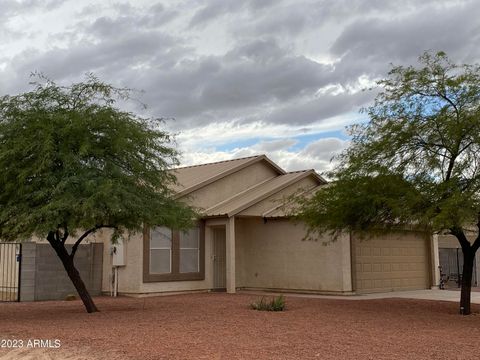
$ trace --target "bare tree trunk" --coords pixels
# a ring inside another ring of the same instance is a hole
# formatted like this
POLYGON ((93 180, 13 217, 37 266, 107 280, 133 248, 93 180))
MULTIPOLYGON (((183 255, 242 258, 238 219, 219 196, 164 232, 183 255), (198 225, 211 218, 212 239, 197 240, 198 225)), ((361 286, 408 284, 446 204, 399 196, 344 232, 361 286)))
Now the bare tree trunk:
POLYGON ((460 314, 465 315, 471 314, 471 289, 473 270, 474 265, 475 253, 471 248, 462 248, 463 256, 463 265, 461 287, 460 310, 460 314))
POLYGON ((63 243, 55 239, 54 233, 50 233, 47 237, 47 239, 53 248, 60 259, 69 277, 77 291, 88 313, 99 312, 91 297, 77 269, 75 268, 73 259, 68 252, 65 247, 63 243))

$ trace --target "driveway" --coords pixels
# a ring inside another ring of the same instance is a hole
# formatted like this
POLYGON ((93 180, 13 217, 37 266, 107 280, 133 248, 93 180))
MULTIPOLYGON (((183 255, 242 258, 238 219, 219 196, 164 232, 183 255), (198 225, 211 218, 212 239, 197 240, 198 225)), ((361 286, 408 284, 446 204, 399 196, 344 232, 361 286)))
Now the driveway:
MULTIPOLYGON (((460 290, 443 290, 433 289, 431 290, 424 290, 404 291, 384 293, 375 294, 359 295, 353 297, 360 299, 374 299, 397 298, 419 299, 430 300, 448 301, 455 302, 460 302, 460 290)), ((472 291, 471 295, 471 299, 472 303, 480 304, 480 292, 476 292, 472 291)))
MULTIPOLYGON (((433 289, 431 290, 398 291, 381 293, 354 295, 333 296, 327 295, 305 294, 288 294, 289 296, 294 297, 319 298, 330 299, 353 300, 368 300, 381 299, 398 298, 413 299, 434 300, 441 301, 460 302, 460 290, 443 290, 433 289)), ((480 291, 472 291, 471 296, 471 302, 475 304, 480 304, 480 291)), ((249 291, 244 293, 263 295, 267 293, 249 291)), ((272 295, 274 293, 268 293, 272 295)))

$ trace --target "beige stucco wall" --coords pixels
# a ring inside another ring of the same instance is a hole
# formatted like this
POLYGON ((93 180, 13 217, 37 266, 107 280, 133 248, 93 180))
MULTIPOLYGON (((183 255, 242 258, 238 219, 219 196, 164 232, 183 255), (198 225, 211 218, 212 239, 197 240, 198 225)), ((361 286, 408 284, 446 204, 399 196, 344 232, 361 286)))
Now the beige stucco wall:
MULTIPOLYGON (((140 291, 140 284, 142 281, 143 257, 142 253, 143 249, 143 233, 137 232, 124 237, 124 247, 126 266, 120 266, 118 269, 118 291, 125 293, 136 293, 140 291)), ((111 230, 105 230, 96 236, 104 241, 102 288, 102 292, 110 292, 112 289, 111 285, 113 269, 112 268, 112 259, 111 230)))
MULTIPOLYGON (((96 232, 88 235, 82 242, 82 244, 97 243, 101 243, 105 242, 99 230, 96 232)), ((84 232, 86 230, 76 230, 74 233, 70 234, 66 241, 66 244, 74 244, 77 240, 84 232)), ((38 243, 42 243, 48 244, 48 242, 46 238, 41 238, 37 236, 33 235, 30 239, 23 240, 25 241, 38 243)))
MULTIPOLYGON (((341 237, 336 242, 323 246, 322 239, 315 241, 303 241, 305 231, 303 225, 296 225, 287 220, 270 220, 265 223, 259 218, 235 218, 235 268, 237 288, 253 288, 326 292, 351 292, 350 244, 348 236, 341 237)), ((143 283, 143 243, 142 234, 135 234, 125 241, 124 248, 127 263, 125 267, 119 267, 119 285, 118 289, 120 294, 139 294, 204 290, 213 289, 213 267, 212 226, 227 226, 228 222, 226 218, 206 220, 205 253, 205 279, 200 281, 182 281, 143 283)), ((109 233, 105 231, 96 238, 102 238, 105 243, 104 250, 104 265, 102 291, 109 292, 112 271, 109 233)))
MULTIPOLYGON (((180 281, 143 283, 143 233, 132 234, 129 238, 124 241, 124 246, 126 265, 118 267, 118 292, 121 294, 139 294, 184 291, 207 290, 212 288, 212 268, 210 259, 211 249, 211 236, 208 230, 205 240, 205 255, 206 259, 205 266, 205 279, 197 281, 180 281)), ((112 267, 112 260, 109 234, 104 233, 104 239, 105 243, 104 250, 103 272, 102 291, 106 293, 111 291, 112 267)))
POLYGON ((272 289, 283 289, 326 292, 348 292, 352 290, 351 275, 350 242, 348 234, 341 237, 335 242, 326 245, 322 244, 328 237, 315 241, 303 239, 305 232, 304 226, 300 224, 296 225, 288 220, 269 220, 265 223, 260 218, 238 218, 236 222, 236 259, 237 287, 272 289))
POLYGON ((295 193, 309 189, 318 186, 318 181, 313 178, 313 176, 309 176, 287 187, 246 209, 239 213, 240 216, 252 216, 262 214, 267 211, 277 206, 281 205, 285 198, 295 193))
MULTIPOLYGON (((438 235, 438 247, 441 248, 461 248, 460 244, 458 240, 455 236, 451 235, 438 235)), ((475 239, 475 236, 473 235, 467 235, 467 238, 472 244, 475 239)))
POLYGON ((225 177, 218 180, 213 183, 208 185, 193 192, 182 199, 187 201, 197 207, 206 209, 224 200, 265 180, 278 176, 278 173, 270 166, 263 162, 258 162, 225 177))

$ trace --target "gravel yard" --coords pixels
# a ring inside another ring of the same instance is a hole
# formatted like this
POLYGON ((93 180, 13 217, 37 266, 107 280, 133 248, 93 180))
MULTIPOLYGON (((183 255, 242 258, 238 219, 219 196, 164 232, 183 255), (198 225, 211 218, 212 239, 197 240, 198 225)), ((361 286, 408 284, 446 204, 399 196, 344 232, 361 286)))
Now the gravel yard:
MULTIPOLYGON (((0 303, 0 339, 23 340, 24 347, 12 350, 0 349, 0 359, 69 359, 73 360, 86 359, 478 359, 480 355, 480 314, 464 317, 457 315, 457 304, 448 302, 400 299, 362 300, 357 301, 291 297, 287 296, 287 312, 259 312, 250 309, 248 304, 260 297, 255 295, 211 293, 142 298, 95 298, 101 313, 87 314, 79 301, 66 302, 0 303), (61 340, 60 348, 25 348, 28 339, 61 340)), ((473 305, 473 311, 479 314, 480 305, 473 305)))

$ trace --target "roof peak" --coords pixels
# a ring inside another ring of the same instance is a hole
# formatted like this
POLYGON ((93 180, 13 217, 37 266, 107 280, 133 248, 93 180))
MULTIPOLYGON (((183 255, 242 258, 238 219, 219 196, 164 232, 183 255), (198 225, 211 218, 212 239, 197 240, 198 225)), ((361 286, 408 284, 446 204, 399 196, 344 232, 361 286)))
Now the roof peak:
POLYGON ((287 174, 296 173, 301 173, 305 172, 314 171, 313 169, 301 169, 303 170, 290 171, 286 172, 287 174))
POLYGON ((263 155, 257 155, 245 157, 231 159, 213 162, 199 164, 195 165, 191 165, 178 167, 171 169, 174 170, 181 169, 198 167, 216 164, 224 163, 242 160, 257 158, 261 157, 265 157, 265 155, 261 154, 263 155))

